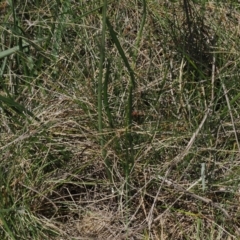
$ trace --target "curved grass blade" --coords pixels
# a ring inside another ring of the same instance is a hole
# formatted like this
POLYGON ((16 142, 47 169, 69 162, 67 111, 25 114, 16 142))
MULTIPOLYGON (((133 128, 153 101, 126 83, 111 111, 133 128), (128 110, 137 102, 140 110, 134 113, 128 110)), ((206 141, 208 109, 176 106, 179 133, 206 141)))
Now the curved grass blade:
POLYGON ((117 33, 114 30, 108 18, 107 17, 106 21, 108 28, 110 32, 111 37, 121 57, 122 58, 125 65, 128 70, 128 71, 130 75, 131 83, 133 86, 134 88, 135 84, 135 81, 134 72, 131 67, 125 54, 117 37, 117 33))
POLYGON ((130 77, 130 82, 128 92, 128 98, 127 111, 126 118, 127 122, 126 135, 127 146, 128 146, 126 150, 126 161, 124 164, 124 168, 126 180, 127 184, 126 183, 127 193, 128 191, 129 174, 134 164, 133 145, 133 141, 131 132, 132 122, 133 101, 132 96, 133 89, 135 86, 135 82, 134 71, 133 71, 125 54, 117 37, 117 33, 114 30, 108 18, 107 17, 106 21, 110 34, 111 37, 129 73, 130 77))
POLYGON ((22 44, 21 47, 19 45, 9 49, 5 50, 1 52, 0 53, 0 59, 1 59, 17 52, 21 50, 19 49, 22 48, 22 49, 31 45, 32 46, 36 48, 37 49, 39 49, 39 46, 36 44, 39 43, 44 40, 43 39, 34 41, 30 41, 26 39, 24 39, 22 44))
POLYGON ((5 97, 0 95, 0 105, 3 109, 4 108, 2 104, 3 103, 4 103, 9 107, 15 112, 20 115, 25 116, 24 113, 29 115, 30 116, 34 118, 34 119, 39 121, 35 115, 34 117, 34 114, 28 110, 22 105, 13 100, 11 97, 5 97))

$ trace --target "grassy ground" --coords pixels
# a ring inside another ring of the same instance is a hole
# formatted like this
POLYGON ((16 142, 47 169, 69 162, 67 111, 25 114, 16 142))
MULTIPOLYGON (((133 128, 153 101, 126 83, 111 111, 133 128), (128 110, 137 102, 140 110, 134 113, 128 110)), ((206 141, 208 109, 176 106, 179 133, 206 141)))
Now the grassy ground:
POLYGON ((239 67, 240 63, 239 38, 240 4, 236 1, 157 1, 153 0, 107 1, 88 0, 76 1, 1 1, 0 7, 1 61, 0 80, 0 133, 0 238, 21 240, 32 239, 112 239, 240 239, 239 199, 240 145, 238 140, 240 123, 239 67))

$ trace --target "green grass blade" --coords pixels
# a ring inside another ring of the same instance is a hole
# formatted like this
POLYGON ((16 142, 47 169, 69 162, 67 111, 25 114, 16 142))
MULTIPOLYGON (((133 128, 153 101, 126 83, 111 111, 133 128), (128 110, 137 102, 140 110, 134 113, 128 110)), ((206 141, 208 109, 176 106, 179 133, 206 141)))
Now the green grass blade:
POLYGON ((24 116, 24 112, 25 113, 34 118, 37 120, 37 119, 34 115, 33 113, 28 110, 22 105, 16 102, 10 97, 5 97, 0 95, 0 99, 1 103, 4 103, 14 111, 18 114, 21 114, 19 115, 24 116))
POLYGON ((109 123, 110 128, 114 128, 114 126, 112 118, 111 111, 109 107, 108 96, 108 87, 110 71, 111 64, 109 59, 108 58, 107 62, 105 78, 103 89, 104 102, 104 106, 106 111, 109 123))
MULTIPOLYGON (((133 148, 133 143, 131 131, 132 125, 132 120, 133 102, 133 98, 132 94, 135 83, 134 71, 133 71, 125 54, 117 37, 117 33, 114 30, 108 18, 107 17, 106 21, 110 34, 111 37, 123 61, 129 73, 130 77, 130 82, 128 92, 128 99, 127 110, 126 119, 127 123, 126 134, 127 147, 126 152, 126 161, 124 164, 124 168, 126 180, 127 182, 126 187, 128 188, 129 174, 132 168, 134 163, 133 148)), ((127 190, 128 193, 128 189, 127 190)))
MULTIPOLYGON (((102 12, 102 33, 100 47, 100 56, 99 69, 98 88, 98 128, 100 135, 100 142, 102 150, 102 155, 103 155, 106 167, 106 171, 109 179, 110 181, 112 178, 109 163, 108 159, 106 155, 106 152, 104 148, 103 126, 102 111, 102 102, 103 80, 103 76, 105 57, 105 51, 106 31, 106 24, 107 4, 107 0, 104 0, 104 2, 102 12)), ((107 76, 106 76, 107 78, 109 77, 107 76)))
POLYGON ((108 18, 106 19, 106 23, 108 27, 111 37, 115 45, 116 46, 119 53, 126 67, 127 68, 130 75, 131 81, 131 83, 134 87, 135 83, 135 79, 134 72, 132 69, 126 56, 117 37, 117 33, 114 31, 113 27, 110 22, 108 18))
POLYGON ((17 239, 14 237, 14 235, 10 229, 1 212, 0 213, 0 220, 2 223, 5 229, 5 230, 9 236, 10 236, 12 240, 13 240, 17 239))

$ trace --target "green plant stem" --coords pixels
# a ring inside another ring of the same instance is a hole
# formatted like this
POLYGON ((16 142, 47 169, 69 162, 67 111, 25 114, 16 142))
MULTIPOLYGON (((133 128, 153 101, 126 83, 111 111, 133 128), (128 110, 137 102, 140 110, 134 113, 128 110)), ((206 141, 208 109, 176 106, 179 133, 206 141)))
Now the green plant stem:
POLYGON ((143 11, 142 18, 139 31, 137 37, 135 48, 133 60, 134 64, 134 68, 135 67, 137 56, 138 50, 139 52, 139 47, 142 35, 143 35, 143 31, 146 20, 147 13, 146 6, 146 0, 143 0, 143 11))
POLYGON ((105 57, 105 48, 106 28, 106 22, 107 4, 107 0, 104 0, 104 2, 102 10, 102 33, 100 45, 100 56, 99 69, 98 88, 98 127, 100 139, 100 143, 102 151, 102 154, 105 160, 106 167, 108 178, 111 179, 110 169, 109 168, 109 164, 107 160, 105 151, 104 150, 104 144, 103 129, 102 110, 102 102, 103 78, 103 73, 105 57))

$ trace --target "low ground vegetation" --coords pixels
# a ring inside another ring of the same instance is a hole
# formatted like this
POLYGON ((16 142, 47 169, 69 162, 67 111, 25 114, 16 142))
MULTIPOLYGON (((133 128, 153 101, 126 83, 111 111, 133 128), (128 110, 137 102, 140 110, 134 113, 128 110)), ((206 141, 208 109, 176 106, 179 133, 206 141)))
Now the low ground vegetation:
POLYGON ((240 191, 239 187, 240 159, 239 129, 240 125, 240 93, 239 74, 240 65, 239 36, 240 6, 238 1, 157 1, 153 0, 107 1, 88 0, 76 1, 2 1, 0 5, 1 62, 0 79, 0 118, 1 122, 0 149, 0 238, 22 240, 31 239, 154 239, 240 239, 240 219, 239 212, 240 191))

